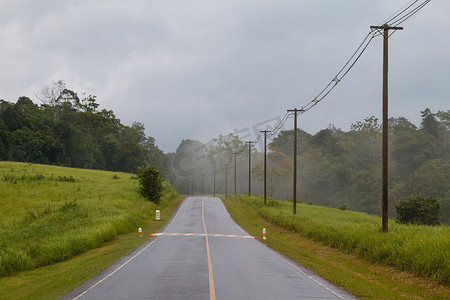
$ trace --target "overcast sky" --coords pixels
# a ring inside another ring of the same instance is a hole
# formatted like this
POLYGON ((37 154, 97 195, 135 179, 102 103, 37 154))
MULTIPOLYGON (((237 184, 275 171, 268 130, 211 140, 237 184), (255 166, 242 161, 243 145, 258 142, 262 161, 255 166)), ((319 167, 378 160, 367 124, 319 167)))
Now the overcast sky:
MULTIPOLYGON (((287 109, 300 108, 314 98, 323 89, 350 57, 373 25, 378 25, 411 0, 342 0, 238 0, 202 1, 186 0, 86 1, 42 0, 38 1, 0 0, 0 99, 16 102, 19 96, 27 96, 39 104, 34 94, 53 81, 62 80, 75 92, 96 95, 101 108, 112 110, 126 126, 138 121, 145 124, 147 134, 156 138, 156 144, 166 152, 174 152, 182 139, 194 139, 206 143, 220 134, 237 132, 246 140, 254 139, 256 130, 268 128, 285 115, 287 109)), ((403 24, 404 29, 390 36, 389 75, 389 114, 393 117, 403 116, 420 126, 420 111, 429 108, 434 112, 449 109, 450 79, 450 0, 434 0, 403 24)), ((313 134, 331 124, 348 131, 351 124, 373 115, 381 119, 382 37, 374 39, 355 67, 322 102, 299 118, 299 128, 313 134)), ((293 128, 292 120, 288 120, 284 129, 293 128)))

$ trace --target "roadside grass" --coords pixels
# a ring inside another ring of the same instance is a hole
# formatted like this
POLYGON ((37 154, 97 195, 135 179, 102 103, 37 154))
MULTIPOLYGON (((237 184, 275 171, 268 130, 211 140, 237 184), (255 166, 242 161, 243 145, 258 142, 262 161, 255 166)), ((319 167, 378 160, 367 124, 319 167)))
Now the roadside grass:
POLYGON ((224 202, 231 215, 240 226, 275 250, 313 271, 333 283, 343 288, 359 298, 370 299, 450 299, 450 288, 446 276, 438 278, 448 271, 449 240, 448 227, 440 230, 420 228, 390 223, 390 233, 386 234, 380 232, 379 218, 356 212, 337 210, 323 207, 299 204, 296 217, 292 215, 292 203, 270 199, 265 207, 262 197, 241 195, 224 200, 224 202), (428 273, 417 275, 417 267, 406 271, 399 262, 403 258, 392 259, 394 255, 404 255, 408 253, 412 256, 404 260, 414 262, 418 259, 432 258, 432 262, 424 265, 441 265, 435 273, 439 276, 432 276, 428 273), (407 251, 432 251, 426 254, 406 252, 400 249, 401 245, 411 249, 407 251), (267 240, 261 240, 263 227, 267 229, 267 240), (362 245, 358 246, 358 240, 347 241, 353 233, 362 245), (378 253, 382 256, 375 260, 370 256, 378 253), (402 230, 413 231, 406 234, 401 233, 402 230), (370 249, 379 246, 382 250, 370 249), (355 250, 363 246, 366 250, 355 250), (436 240, 441 241, 434 245, 436 240), (394 250, 395 254, 389 252, 394 250))
MULTIPOLYGON (((137 177, 131 174, 68 168, 52 166, 11 162, 0 162, 0 189, 1 193, 0 204, 0 277, 14 274, 21 271, 30 270, 63 261, 114 240, 119 236, 134 231, 155 214, 156 205, 144 199, 139 193, 137 177)), ((166 182, 164 196, 159 207, 167 206, 170 200, 179 196, 170 185, 166 182)))
POLYGON ((150 234, 156 232, 167 223, 183 199, 179 196, 161 209, 161 221, 155 221, 153 218, 139 224, 143 230, 143 238, 139 238, 137 229, 130 233, 119 236, 113 241, 104 244, 102 247, 91 250, 76 256, 66 261, 28 271, 20 272, 11 276, 0 278, 0 299, 54 299, 68 292, 94 276, 118 259, 146 241, 147 239, 151 238, 150 234))

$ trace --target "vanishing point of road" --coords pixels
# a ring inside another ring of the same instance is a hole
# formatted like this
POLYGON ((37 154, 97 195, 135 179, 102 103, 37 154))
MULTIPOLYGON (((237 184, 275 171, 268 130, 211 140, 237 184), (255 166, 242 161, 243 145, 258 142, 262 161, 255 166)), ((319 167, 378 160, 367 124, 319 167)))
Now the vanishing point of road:
POLYGON ((156 234, 144 244, 116 262, 99 274, 70 292, 62 296, 61 299, 215 299, 353 299, 351 295, 315 275, 311 272, 277 253, 249 235, 233 221, 219 198, 189 197, 184 200, 171 220, 161 233, 156 234))

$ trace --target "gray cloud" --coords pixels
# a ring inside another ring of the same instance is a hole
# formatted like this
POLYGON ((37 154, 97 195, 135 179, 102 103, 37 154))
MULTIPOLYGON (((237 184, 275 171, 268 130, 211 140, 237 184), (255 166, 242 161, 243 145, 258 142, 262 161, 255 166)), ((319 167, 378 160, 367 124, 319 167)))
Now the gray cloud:
MULTIPOLYGON (((34 97, 34 93, 52 81, 62 79, 75 91, 97 95, 101 108, 112 109, 125 124, 140 121, 145 124, 147 134, 155 137, 158 145, 167 151, 174 151, 182 139, 189 138, 206 142, 220 134, 226 134, 285 114, 286 110, 306 104, 332 79, 369 31, 369 26, 378 24, 410 0, 373 2, 352 0, 344 3, 330 0, 306 1, 285 0, 281 1, 191 1, 0 1, 0 98, 12 101, 23 95, 34 97)), ((405 30, 395 33, 390 40, 390 116, 404 116, 417 124, 420 120, 420 111, 429 106, 433 111, 448 109, 450 53, 450 44, 446 34, 450 31, 450 2, 443 1, 431 3, 404 24, 405 30)), ((322 103, 301 117, 299 126, 312 134, 331 123, 348 130, 351 123, 372 115, 381 116, 381 38, 376 38, 351 72, 322 103)))

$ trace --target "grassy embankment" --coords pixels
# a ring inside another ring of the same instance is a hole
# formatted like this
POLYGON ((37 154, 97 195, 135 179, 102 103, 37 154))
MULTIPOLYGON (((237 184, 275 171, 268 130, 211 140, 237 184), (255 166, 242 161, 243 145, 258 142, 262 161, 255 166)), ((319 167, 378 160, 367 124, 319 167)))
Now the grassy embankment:
POLYGON ((361 298, 378 299, 406 299, 410 298, 425 299, 450 299, 450 228, 446 226, 408 226, 390 222, 388 234, 382 233, 380 229, 380 218, 357 212, 340 210, 310 205, 298 204, 296 216, 292 215, 292 203, 284 201, 271 200, 264 206, 262 197, 250 197, 241 195, 224 201, 229 211, 238 224, 260 239, 262 226, 268 230, 268 238, 265 242, 274 249, 361 298))
POLYGON ((115 260, 143 242, 146 238, 138 239, 137 228, 142 227, 147 238, 149 233, 156 232, 165 222, 153 221, 156 208, 161 209, 163 218, 166 222, 179 203, 181 199, 171 186, 166 184, 163 199, 158 206, 144 199, 139 193, 137 180, 132 174, 65 168, 51 166, 6 162, 0 162, 0 298, 54 298, 71 289, 97 273, 115 260))

